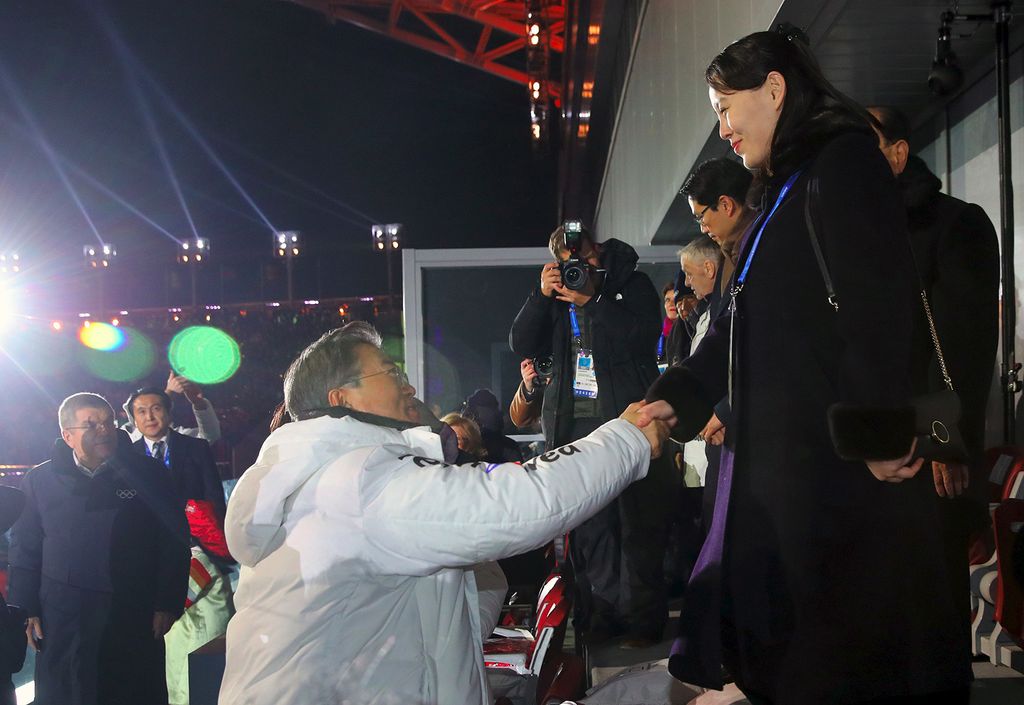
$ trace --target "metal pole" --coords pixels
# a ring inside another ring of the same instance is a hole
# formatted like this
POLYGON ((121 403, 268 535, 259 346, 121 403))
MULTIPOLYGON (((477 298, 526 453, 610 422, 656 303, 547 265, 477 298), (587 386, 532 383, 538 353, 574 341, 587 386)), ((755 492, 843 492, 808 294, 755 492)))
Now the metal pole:
POLYGON ((1014 262, 1014 226, 1010 126, 1009 28, 1010 14, 1008 2, 995 2, 993 8, 995 21, 998 139, 999 168, 1002 272, 1002 379, 1004 410, 1004 444, 1013 445, 1015 441, 1015 396, 1021 386, 1017 378, 1018 367, 1015 357, 1016 308, 1014 262))
POLYGON ((290 250, 286 260, 287 288, 287 299, 290 304, 293 300, 293 259, 290 250))
POLYGON ((393 310, 393 279, 391 261, 391 252, 393 248, 388 241, 385 252, 386 256, 386 261, 388 285, 388 310, 389 312, 393 310))
POLYGON ((102 269, 97 269, 97 277, 98 281, 97 286, 99 310, 99 318, 101 319, 105 317, 105 294, 104 289, 105 277, 102 269))

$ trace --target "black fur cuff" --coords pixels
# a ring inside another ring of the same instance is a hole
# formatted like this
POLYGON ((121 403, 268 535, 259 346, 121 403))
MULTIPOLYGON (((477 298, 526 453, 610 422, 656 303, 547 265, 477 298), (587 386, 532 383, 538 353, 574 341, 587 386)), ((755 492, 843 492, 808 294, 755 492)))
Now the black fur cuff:
POLYGON ((671 404, 677 415, 677 424, 672 431, 672 437, 683 442, 691 440, 707 423, 712 413, 712 406, 704 399, 702 390, 695 377, 685 369, 676 367, 671 368, 658 378, 647 392, 646 401, 664 400, 671 404))
POLYGON ((864 460, 888 460, 903 457, 910 449, 915 433, 915 411, 911 406, 891 408, 836 403, 828 409, 829 431, 836 451, 840 458, 847 461, 864 460))

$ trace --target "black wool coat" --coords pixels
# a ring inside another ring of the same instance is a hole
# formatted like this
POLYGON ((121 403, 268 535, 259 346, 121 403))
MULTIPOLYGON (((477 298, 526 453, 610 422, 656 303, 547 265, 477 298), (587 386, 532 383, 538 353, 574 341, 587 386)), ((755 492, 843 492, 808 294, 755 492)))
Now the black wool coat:
MULTIPOLYGON (((660 297, 649 277, 636 269, 638 255, 630 245, 611 238, 602 244, 601 262, 606 271, 605 280, 599 296, 595 295, 583 308, 592 321, 592 343, 601 417, 606 421, 617 417, 631 403, 642 399, 648 387, 658 377, 657 346, 662 326, 660 297)), ((529 359, 550 354, 553 358, 553 380, 545 389, 542 413, 542 423, 549 449, 576 439, 569 438, 574 398, 572 384, 576 361, 573 350, 573 337, 569 319, 568 304, 542 295, 538 286, 529 296, 514 321, 510 333, 510 348, 520 357, 529 359)))
POLYGON ((90 479, 74 465, 72 452, 61 439, 55 443, 52 459, 31 470, 21 482, 27 505, 11 531, 9 602, 22 608, 28 616, 40 617, 45 644, 36 659, 36 702, 42 705, 110 705, 116 703, 151 705, 167 702, 162 639, 153 639, 152 616, 157 611, 180 615, 184 608, 191 557, 186 519, 177 493, 157 462, 133 453, 126 434, 117 454, 90 479))
MULTIPOLYGON (((960 429, 969 453, 978 462, 984 449, 985 415, 995 364, 998 336, 999 245, 994 227, 982 207, 941 193, 941 182, 918 157, 911 156, 904 171, 899 178, 908 212, 908 228, 921 280, 928 294, 949 373, 962 405, 960 429)), ((922 361, 914 366, 914 386, 922 391, 936 391, 944 386, 922 307, 915 311, 917 318, 914 340, 916 359, 922 361)), ((974 496, 987 513, 986 478, 973 475, 967 491, 978 490, 974 496)))
MULTIPOLYGON (((717 685, 717 663, 725 663, 745 691, 790 704, 849 703, 967 686, 970 668, 955 646, 956 614, 947 586, 930 475, 897 484, 877 481, 862 463, 842 461, 832 449, 825 411, 836 401, 882 408, 899 407, 910 394, 911 342, 915 297, 903 206, 896 183, 870 132, 840 132, 816 152, 764 231, 743 290, 736 298, 732 413, 726 444, 736 454, 730 495, 716 497, 715 513, 728 511, 722 566, 691 579, 681 627, 693 647, 673 660, 672 671, 688 680, 717 685), (831 307, 803 218, 808 180, 819 182, 819 239, 839 297, 839 312, 831 307), (708 628, 722 635, 723 653, 707 653, 708 628)), ((692 438, 728 390, 730 316, 718 318, 696 352, 679 367, 667 371, 652 388, 647 398, 669 400, 679 416, 676 438, 692 438)), ((769 210, 789 172, 773 179, 764 199, 769 210)), ((753 236, 745 242, 736 267, 741 271, 750 253, 753 236)))
MULTIPOLYGON (((171 429, 168 433, 167 440, 171 478, 182 501, 193 500, 210 501, 219 520, 223 521, 226 511, 223 486, 210 445, 206 440, 187 436, 171 429)), ((147 454, 146 440, 144 438, 134 442, 134 449, 143 456, 147 454)))

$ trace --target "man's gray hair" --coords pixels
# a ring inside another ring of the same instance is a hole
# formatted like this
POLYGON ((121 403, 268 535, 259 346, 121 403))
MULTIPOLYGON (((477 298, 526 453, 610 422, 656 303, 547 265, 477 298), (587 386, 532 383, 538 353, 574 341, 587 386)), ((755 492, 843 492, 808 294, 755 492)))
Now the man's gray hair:
POLYGON ((685 257, 695 264, 700 265, 709 260, 715 264, 716 268, 720 268, 723 262, 723 254, 719 246, 707 236, 700 235, 692 240, 678 252, 680 258, 685 257))
POLYGON ((357 382, 361 372, 357 348, 361 345, 371 345, 379 349, 382 344, 382 337, 368 322, 355 321, 327 333, 306 348, 289 367, 284 378, 284 394, 287 411, 293 420, 299 420, 302 412, 331 406, 327 397, 330 390, 357 382))
POLYGON ((107 400, 99 394, 83 392, 71 395, 64 399, 58 409, 58 421, 61 431, 75 424, 77 411, 87 408, 92 409, 109 409, 112 419, 114 415, 114 410, 107 400))

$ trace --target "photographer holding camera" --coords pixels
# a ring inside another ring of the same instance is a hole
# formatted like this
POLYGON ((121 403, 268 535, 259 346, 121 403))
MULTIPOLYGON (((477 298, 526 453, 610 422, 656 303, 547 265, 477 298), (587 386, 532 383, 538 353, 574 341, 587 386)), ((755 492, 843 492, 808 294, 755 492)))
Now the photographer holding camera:
MULTIPOLYGON (((552 233, 548 246, 556 261, 543 266, 539 286, 529 295, 510 331, 511 350, 544 369, 550 359, 550 379, 543 387, 542 424, 548 449, 582 437, 621 412, 630 403, 644 395, 648 384, 658 376, 656 349, 661 328, 660 299, 651 279, 637 270, 638 255, 631 246, 614 239, 598 244, 578 221, 569 221, 552 233)), ((577 581, 576 626, 590 643, 625 633, 629 635, 621 646, 635 648, 659 640, 668 614, 662 567, 667 537, 667 521, 673 476, 668 463, 654 462, 646 479, 633 485, 614 503, 573 531, 571 558, 577 581)))

